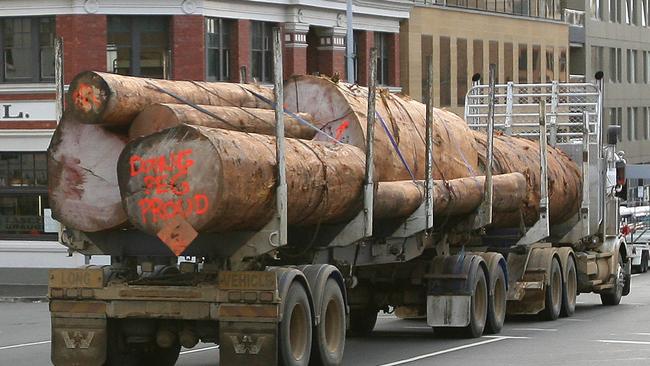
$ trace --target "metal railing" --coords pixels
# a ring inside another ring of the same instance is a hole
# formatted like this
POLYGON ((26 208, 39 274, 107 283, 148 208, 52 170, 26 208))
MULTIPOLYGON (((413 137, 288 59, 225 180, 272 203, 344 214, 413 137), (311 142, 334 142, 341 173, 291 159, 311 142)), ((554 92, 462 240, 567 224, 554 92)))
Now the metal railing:
POLYGON ((585 23, 585 13, 586 12, 572 9, 564 9, 563 18, 565 22, 571 26, 584 27, 585 23))
MULTIPOLYGON (((494 109, 494 129, 506 134, 534 139, 539 135, 539 108, 540 102, 545 101, 545 113, 548 120, 547 131, 550 144, 580 142, 583 138, 585 111, 588 121, 590 143, 598 143, 600 138, 601 112, 601 94, 596 85, 585 83, 560 83, 556 82, 544 84, 518 84, 510 83, 496 85, 494 109)), ((474 85, 466 95, 465 118, 471 129, 487 129, 488 104, 489 106, 488 85, 474 85)))

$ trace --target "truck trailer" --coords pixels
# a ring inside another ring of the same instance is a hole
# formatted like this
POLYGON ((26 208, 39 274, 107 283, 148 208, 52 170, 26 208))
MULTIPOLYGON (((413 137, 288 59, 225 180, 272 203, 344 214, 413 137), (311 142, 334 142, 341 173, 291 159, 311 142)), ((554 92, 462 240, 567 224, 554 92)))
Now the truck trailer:
MULTIPOLYGON (((222 87, 229 91, 229 107, 273 110, 274 133, 247 130, 205 104, 219 104, 220 84, 163 81, 89 72, 80 74, 70 85, 67 108, 49 150, 50 191, 54 214, 64 225, 59 238, 72 251, 88 255, 111 255, 111 265, 51 270, 49 291, 52 331, 52 361, 54 365, 174 365, 182 347, 191 348, 201 342, 219 344, 220 365, 341 365, 347 336, 372 333, 379 311, 393 309, 402 317, 423 316, 435 332, 475 337, 500 331, 507 314, 530 314, 551 320, 574 313, 577 293, 598 292, 604 305, 617 305, 630 289, 630 259, 620 232, 618 193, 624 179, 624 161, 616 151, 617 127, 602 127, 602 83, 495 84, 492 69, 489 85, 475 84, 466 96, 465 120, 432 107, 432 97, 424 104, 377 89, 374 82, 367 88, 317 76, 294 76, 282 84, 282 67, 276 67, 274 91, 239 83, 222 87), (150 122, 161 127, 133 134, 125 132, 143 109, 158 103, 178 104, 207 115, 219 123, 218 128, 187 119, 176 123, 150 122), (318 129, 313 139, 285 137, 284 117, 318 129)), ((269 121, 265 111, 250 112, 258 116, 246 121, 269 121)))

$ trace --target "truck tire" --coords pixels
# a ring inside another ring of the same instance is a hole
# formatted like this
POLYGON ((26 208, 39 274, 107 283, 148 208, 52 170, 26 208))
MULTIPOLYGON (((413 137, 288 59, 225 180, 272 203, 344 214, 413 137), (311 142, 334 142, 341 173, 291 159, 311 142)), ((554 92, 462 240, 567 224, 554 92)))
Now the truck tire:
POLYGON ((345 306, 342 292, 336 280, 330 277, 326 282, 323 293, 320 318, 320 323, 315 327, 314 332, 312 357, 311 365, 318 366, 336 366, 341 365, 344 351, 346 327, 346 317, 345 306))
POLYGON ((466 337, 471 338, 476 338, 482 335, 486 325, 488 309, 488 298, 489 298, 486 278, 485 273, 482 268, 478 267, 477 266, 472 289, 470 315, 470 323, 462 330, 462 334, 466 337))
POLYGON ((641 273, 646 273, 648 270, 648 251, 644 251, 642 252, 641 265, 641 273))
POLYGON ((350 325, 348 330, 348 334, 353 337, 361 337, 369 335, 373 330, 376 324, 378 313, 379 310, 371 307, 366 308, 352 309, 350 311, 350 325))
POLYGON ((288 290, 284 300, 282 321, 279 326, 279 350, 280 365, 287 366, 307 366, 309 363, 311 350, 312 334, 312 325, 311 308, 308 296, 303 285, 297 281, 293 281, 288 290))
POLYGON ((494 276, 492 283, 491 295, 489 297, 487 319, 485 330, 486 333, 491 334, 496 334, 500 332, 504 323, 506 315, 506 299, 507 295, 505 274, 501 266, 496 266, 494 273, 490 273, 491 277, 494 276))
POLYGON ((175 365, 180 354, 181 345, 177 342, 169 348, 160 347, 154 343, 131 345, 126 344, 125 337, 121 330, 119 321, 111 319, 109 319, 108 326, 107 355, 107 359, 104 365, 107 366, 171 366, 175 365))
POLYGON ((119 321, 115 319, 107 319, 107 339, 106 360, 103 366, 137 366, 138 362, 137 355, 129 348, 119 325, 119 321))
POLYGON ((567 262, 567 267, 565 268, 566 278, 563 285, 562 302, 562 307, 560 315, 563 317, 568 317, 572 316, 575 312, 576 301, 577 291, 577 276, 575 262, 572 256, 569 256, 567 262))
POLYGON ((608 306, 614 306, 619 304, 623 295, 624 289, 626 285, 625 270, 624 272, 623 261, 622 257, 619 253, 618 258, 617 274, 615 282, 614 287, 606 292, 601 293, 600 296, 602 304, 608 306))
POLYGON ((545 292, 545 308, 540 313, 543 320, 556 320, 559 316, 561 311, 562 305, 563 284, 561 267, 557 258, 554 257, 551 262, 549 283, 547 284, 545 292))

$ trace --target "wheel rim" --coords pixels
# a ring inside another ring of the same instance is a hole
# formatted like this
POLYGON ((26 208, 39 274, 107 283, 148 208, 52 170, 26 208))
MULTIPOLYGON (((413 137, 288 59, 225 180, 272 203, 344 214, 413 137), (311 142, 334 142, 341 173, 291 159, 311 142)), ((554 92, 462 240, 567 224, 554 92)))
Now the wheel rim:
POLYGON ((619 261, 617 269, 617 284, 616 282, 617 289, 616 287, 617 292, 622 292, 623 288, 625 284, 625 279, 623 269, 621 264, 619 261))
POLYGON ((476 286, 475 294, 474 309, 474 313, 477 317, 477 321, 484 323, 487 315, 487 291, 486 287, 480 283, 476 286))
POLYGON ((297 303, 292 310, 290 318, 289 329, 289 339, 292 357, 296 360, 299 360, 303 358, 306 352, 307 338, 307 327, 309 326, 307 321, 306 310, 302 303, 297 303))
POLYGON ((506 300, 505 287, 504 282, 498 277, 495 283, 494 295, 494 310, 495 316, 499 321, 503 318, 503 314, 505 314, 506 306, 506 300))
POLYGON ((342 312, 335 299, 331 299, 327 304, 324 316, 325 344, 327 349, 330 353, 336 352, 340 347, 342 338, 341 331, 341 324, 342 312))
POLYGON ((553 305, 556 306, 561 306, 562 288, 561 290, 562 282, 561 277, 559 271, 555 271, 553 274, 552 283, 552 295, 553 305))
POLYGON ((574 305, 576 300, 577 286, 577 281, 576 276, 575 267, 571 267, 568 273, 567 292, 567 296, 569 305, 572 306, 574 305))

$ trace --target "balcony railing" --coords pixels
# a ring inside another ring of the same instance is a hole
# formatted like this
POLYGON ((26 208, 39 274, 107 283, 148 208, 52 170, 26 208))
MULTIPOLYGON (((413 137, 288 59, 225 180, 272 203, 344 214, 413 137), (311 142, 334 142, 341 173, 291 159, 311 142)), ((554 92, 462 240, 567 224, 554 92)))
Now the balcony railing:
POLYGON ((582 27, 584 27, 585 23, 585 13, 586 12, 577 10, 569 9, 564 9, 564 21, 571 26, 582 27))

